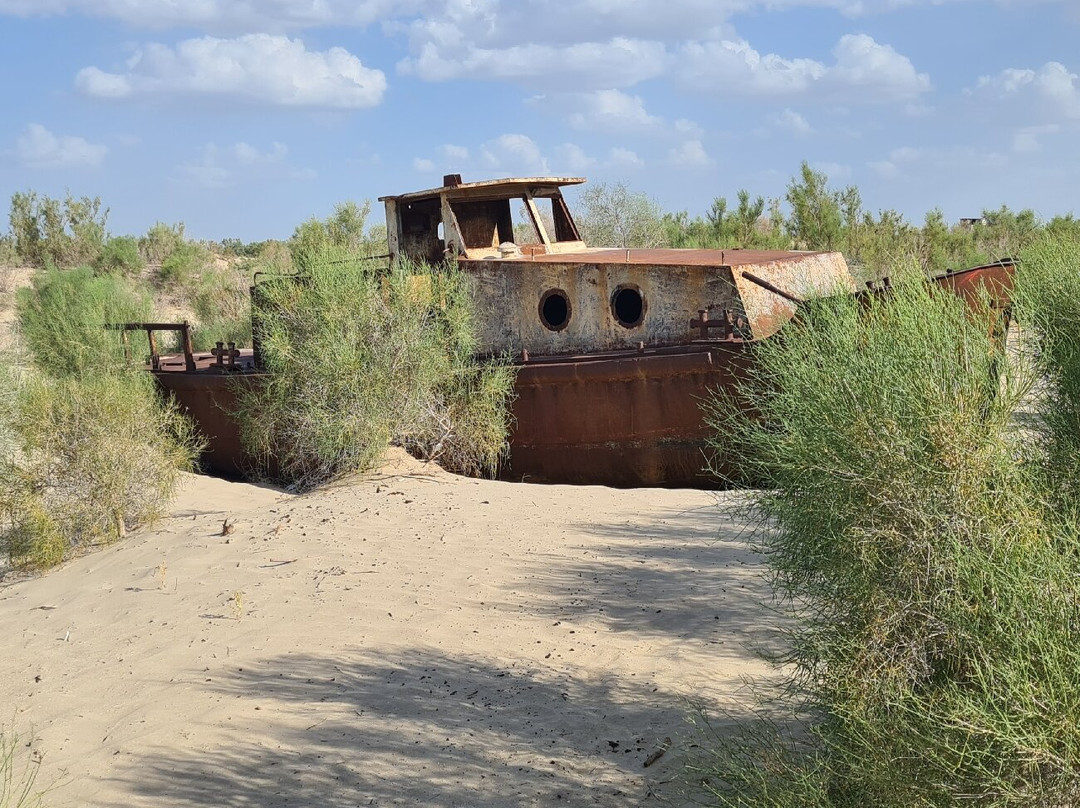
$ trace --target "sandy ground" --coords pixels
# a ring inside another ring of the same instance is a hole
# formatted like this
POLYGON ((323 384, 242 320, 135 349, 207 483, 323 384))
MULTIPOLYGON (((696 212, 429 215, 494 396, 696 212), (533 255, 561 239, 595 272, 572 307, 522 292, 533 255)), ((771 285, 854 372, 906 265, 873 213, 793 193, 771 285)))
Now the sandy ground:
POLYGON ((683 801, 674 794, 682 750, 696 742, 686 718, 690 702, 735 708, 748 703, 745 678, 769 675, 753 649, 776 643, 763 610, 759 560, 745 548, 739 525, 719 511, 714 495, 701 492, 525 485, 457 478, 396 454, 382 473, 304 497, 203 477, 190 477, 167 519, 117 545, 86 555, 40 578, 0 581, 0 721, 33 738, 32 752, 43 760, 38 784, 54 783, 47 806, 102 806, 633 805, 683 801), (668 737, 674 747, 648 769, 642 765, 668 737))
POLYGON ((18 289, 29 285, 33 270, 28 268, 19 268, 4 266, 0 266, 0 356, 15 348, 15 336, 14 329, 15 313, 14 300, 18 289))

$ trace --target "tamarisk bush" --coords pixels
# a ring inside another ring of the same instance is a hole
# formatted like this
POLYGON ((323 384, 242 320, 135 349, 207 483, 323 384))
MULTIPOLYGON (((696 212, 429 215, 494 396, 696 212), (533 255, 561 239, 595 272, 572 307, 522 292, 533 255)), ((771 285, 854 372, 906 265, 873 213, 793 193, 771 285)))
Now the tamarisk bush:
POLYGON ((749 494, 748 514, 754 518, 777 598, 790 613, 784 687, 762 714, 797 716, 792 726, 766 718, 720 740, 693 771, 718 804, 753 806, 1061 806, 1080 802, 1080 529, 1073 486, 1053 483, 1065 472, 1075 481, 1075 453, 1065 459, 1064 447, 1076 447, 1080 357, 1077 319, 1062 326, 1041 308, 1048 349, 1004 362, 1003 347, 992 335, 989 308, 970 310, 960 299, 934 285, 916 281, 899 284, 890 296, 858 299, 843 295, 810 303, 778 336, 755 347, 755 361, 737 395, 756 404, 756 418, 732 416, 730 404, 719 395, 711 408, 718 449, 746 457, 746 472, 765 484, 749 494), (1034 433, 1016 425, 1048 363, 1053 369, 1050 391, 1037 406, 1048 407, 1034 433))
POLYGON ((451 267, 435 269, 401 262, 391 271, 350 251, 334 250, 310 257, 302 274, 268 279, 259 286, 253 300, 253 326, 267 373, 265 381, 240 395, 242 438, 251 453, 262 460, 264 470, 296 489, 311 488, 348 472, 373 468, 389 444, 397 444, 458 472, 476 474, 494 471, 506 446, 514 372, 506 363, 475 361, 476 343, 466 277, 451 267))

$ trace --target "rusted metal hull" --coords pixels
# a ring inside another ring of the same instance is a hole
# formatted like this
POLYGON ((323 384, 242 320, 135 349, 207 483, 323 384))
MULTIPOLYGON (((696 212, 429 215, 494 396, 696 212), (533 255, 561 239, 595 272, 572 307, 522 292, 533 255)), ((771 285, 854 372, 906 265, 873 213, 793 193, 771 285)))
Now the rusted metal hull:
POLYGON ((237 396, 241 389, 261 383, 263 375, 253 372, 252 351, 242 350, 237 372, 223 372, 217 368, 215 358, 209 354, 195 354, 196 368, 192 371, 186 370, 183 356, 161 358, 159 369, 152 371, 158 384, 165 393, 171 396, 190 417, 208 445, 200 460, 205 469, 225 476, 239 478, 248 475, 255 466, 240 441, 240 426, 236 418, 237 396))
MULTIPOLYGON (((607 485, 617 487, 670 487, 717 488, 721 482, 712 469, 730 471, 738 459, 715 455, 706 445, 709 432, 701 405, 712 391, 731 386, 749 362, 748 343, 729 341, 593 356, 538 358, 518 365, 509 456, 498 474, 501 479, 534 482, 607 485)), ((182 357, 165 357, 154 375, 160 387, 188 413, 209 445, 201 460, 207 470, 234 478, 248 475, 256 465, 241 444, 236 415, 237 393, 242 387, 260 384, 263 376, 252 371, 230 374, 217 373, 203 357, 195 356, 200 365, 194 373, 184 369, 182 357)))
MULTIPOLYGON (((732 338, 700 340, 684 344, 562 356, 533 357, 519 361, 509 456, 498 475, 505 480, 552 483, 593 484, 621 487, 671 487, 716 488, 738 470, 739 457, 722 454, 707 445, 711 435, 702 405, 717 390, 731 391, 753 362, 753 342, 732 338)), ((255 372, 250 350, 239 352, 235 370, 230 373, 213 354, 194 355, 196 370, 188 370, 186 357, 163 357, 154 374, 161 386, 190 414, 210 445, 203 462, 210 471, 240 477, 255 467, 241 445, 235 411, 239 387, 260 384, 263 376, 255 372)), ((931 280, 960 294, 974 308, 982 304, 985 289, 993 308, 1007 312, 1013 267, 1008 261, 942 275, 931 280)))
POLYGON ((728 341, 598 356, 559 357, 531 360, 519 366, 509 458, 499 474, 504 479, 534 482, 608 485, 618 487, 672 487, 717 488, 721 481, 710 469, 730 470, 737 459, 715 455, 706 443, 710 434, 701 405, 713 390, 730 387, 742 373, 749 360, 748 343, 728 341))

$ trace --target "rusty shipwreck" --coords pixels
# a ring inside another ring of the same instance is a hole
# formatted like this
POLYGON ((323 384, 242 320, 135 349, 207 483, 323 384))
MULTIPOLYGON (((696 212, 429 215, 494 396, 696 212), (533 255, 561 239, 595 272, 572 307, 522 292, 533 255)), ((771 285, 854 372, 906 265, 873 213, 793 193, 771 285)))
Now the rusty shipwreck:
MULTIPOLYGON (((385 205, 390 262, 406 259, 436 264, 453 259, 470 279, 484 355, 513 357, 518 370, 509 455, 499 475, 509 480, 623 486, 716 487, 710 467, 731 468, 739 459, 709 454, 702 402, 712 389, 730 387, 751 360, 753 343, 770 337, 795 315, 799 302, 819 296, 860 291, 839 252, 602 248, 585 245, 561 189, 584 182, 580 177, 541 177, 466 183, 450 174, 438 188, 379 198, 385 205)), ((190 412, 210 442, 206 465, 226 473, 242 472, 247 464, 231 414, 236 383, 259 383, 257 352, 220 345, 212 353, 158 357, 151 344, 156 378, 190 412)), ((1010 267, 1004 264, 945 274, 935 280, 966 296, 984 285, 1007 291, 1010 267)), ((167 324, 131 324, 135 329, 185 328, 167 324)))

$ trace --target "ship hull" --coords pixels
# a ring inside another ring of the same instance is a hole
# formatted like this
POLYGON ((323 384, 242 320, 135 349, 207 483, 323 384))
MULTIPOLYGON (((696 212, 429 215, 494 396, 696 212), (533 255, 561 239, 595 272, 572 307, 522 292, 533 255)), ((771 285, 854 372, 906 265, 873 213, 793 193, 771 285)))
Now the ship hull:
POLYGON ((609 485, 617 487, 671 487, 716 488, 737 466, 737 458, 721 455, 708 445, 710 434, 703 405, 718 389, 730 393, 749 363, 749 343, 729 341, 619 354, 546 358, 527 361, 518 368, 509 455, 499 474, 502 479, 532 482, 609 485))
MULTIPOLYGON (((508 454, 498 473, 501 479, 530 482, 605 485, 616 487, 669 487, 716 488, 739 477, 740 458, 714 447, 704 405, 721 390, 721 398, 745 417, 752 417, 752 403, 733 394, 753 361, 753 342, 735 338, 650 348, 530 358, 518 362, 508 454)), ((250 349, 237 359, 237 372, 223 372, 210 354, 195 356, 196 371, 187 371, 183 357, 163 358, 156 376, 159 384, 188 412, 209 444, 202 461, 208 470, 231 476, 243 476, 258 467, 243 448, 235 409, 239 386, 261 384, 250 349)), ((963 297, 974 310, 982 308, 988 296, 994 331, 1007 324, 1013 265, 1005 261, 939 276, 931 280, 963 297)))

